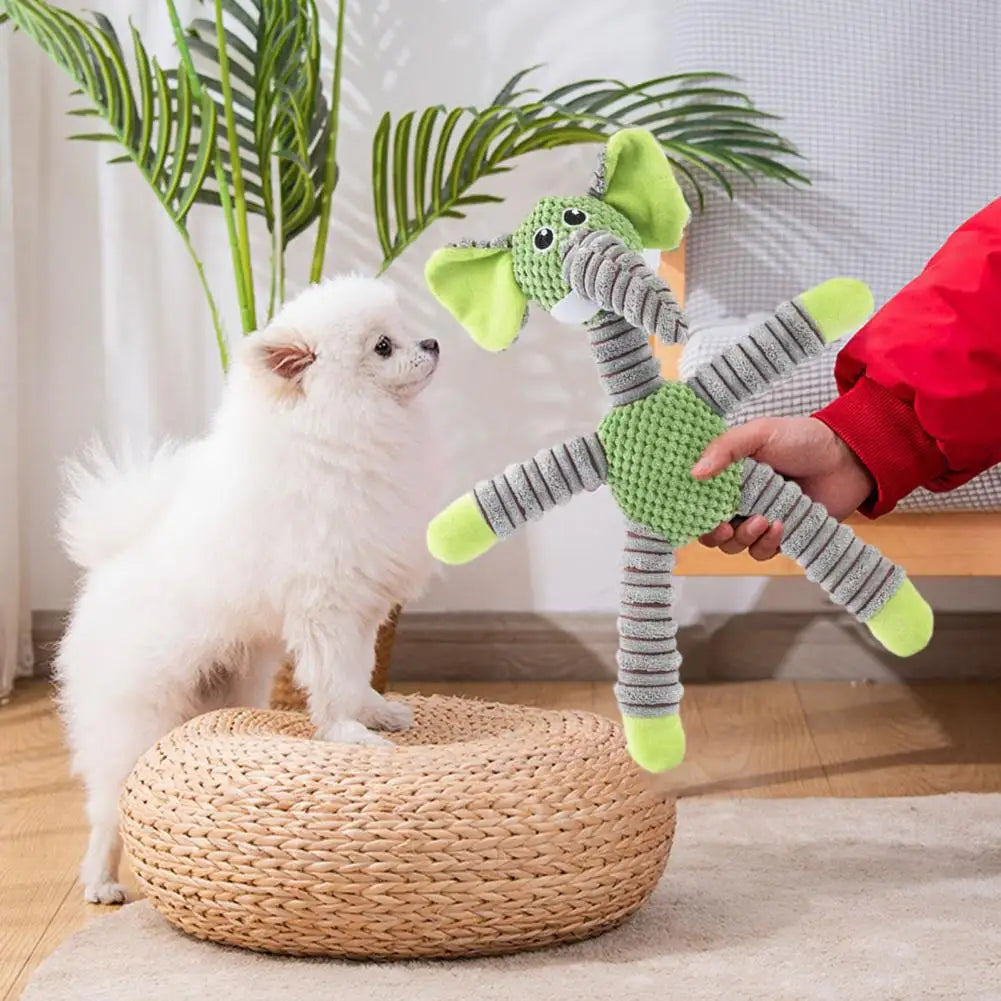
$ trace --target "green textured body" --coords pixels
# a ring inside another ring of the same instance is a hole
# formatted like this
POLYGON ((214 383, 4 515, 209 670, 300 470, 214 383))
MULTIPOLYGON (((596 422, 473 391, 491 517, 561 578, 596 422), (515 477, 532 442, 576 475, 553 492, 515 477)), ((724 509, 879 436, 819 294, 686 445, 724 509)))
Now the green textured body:
POLYGON ((741 485, 741 464, 735 464, 713 479, 697 482, 690 472, 710 441, 727 430, 724 422, 684 383, 666 383, 655 393, 609 412, 597 430, 608 462, 608 483, 619 505, 629 520, 654 531, 674 545, 680 547, 732 518, 738 510, 741 485))

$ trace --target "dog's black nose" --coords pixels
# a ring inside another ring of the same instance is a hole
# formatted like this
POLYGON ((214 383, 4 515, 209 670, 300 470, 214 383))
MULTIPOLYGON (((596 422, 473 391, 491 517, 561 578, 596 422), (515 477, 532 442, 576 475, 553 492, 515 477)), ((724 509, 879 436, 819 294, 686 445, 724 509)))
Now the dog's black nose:
POLYGON ((419 347, 431 354, 438 355, 440 350, 438 341, 435 339, 426 339, 419 342, 419 347))

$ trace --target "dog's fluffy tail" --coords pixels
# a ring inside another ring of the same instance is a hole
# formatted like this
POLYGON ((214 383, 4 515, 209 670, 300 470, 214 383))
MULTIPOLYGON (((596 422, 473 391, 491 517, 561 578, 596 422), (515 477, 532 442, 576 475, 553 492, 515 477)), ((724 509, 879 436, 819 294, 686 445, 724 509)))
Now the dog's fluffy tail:
POLYGON ((95 441, 85 451, 81 458, 68 461, 63 467, 64 497, 60 521, 60 538, 67 553, 74 563, 88 571, 121 552, 148 530, 158 519, 170 500, 178 454, 176 447, 168 442, 149 460, 137 463, 113 459, 102 443, 95 441))

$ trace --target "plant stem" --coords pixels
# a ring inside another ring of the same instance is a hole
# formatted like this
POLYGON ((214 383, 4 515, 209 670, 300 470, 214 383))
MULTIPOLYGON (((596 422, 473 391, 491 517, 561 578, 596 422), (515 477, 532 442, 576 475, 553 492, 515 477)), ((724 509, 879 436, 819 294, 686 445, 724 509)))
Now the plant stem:
MULTIPOLYGON (((218 147, 213 151, 213 166, 220 197, 220 202, 226 224, 238 300, 245 333, 248 331, 244 317, 244 304, 247 300, 247 291, 244 280, 244 272, 240 255, 234 213, 218 147)), ((201 99, 203 92, 200 79, 197 74, 173 0, 166 0, 169 15, 176 43, 194 94, 201 99)))
POLYGON ((344 19, 347 0, 339 0, 331 98, 328 122, 328 143, 326 151, 319 220, 309 280, 316 283, 321 278, 324 264, 334 189, 337 177, 336 151, 339 123, 339 108, 341 97, 342 58, 344 34, 344 19))
POLYGON ((195 266, 211 315, 222 368, 224 373, 228 370, 229 359, 227 343, 218 308, 209 286, 202 261, 198 256, 191 241, 190 236, 183 224, 175 221, 175 226, 195 266))
POLYGON ((248 327, 246 318, 247 310, 245 306, 249 295, 251 302, 250 309, 251 317, 253 312, 253 284, 247 289, 239 246, 234 211, 219 152, 217 150, 214 159, 215 174, 220 196, 220 204, 224 215, 231 252, 232 263, 243 332, 248 333, 254 329, 253 323, 248 327))
POLYGON ((273 228, 270 255, 270 282, 268 316, 268 323, 273 318, 276 306, 284 303, 285 293, 284 227, 280 177, 280 162, 277 157, 272 157, 269 174, 271 181, 272 203, 274 210, 273 228))
POLYGON ((276 261, 277 247, 276 242, 272 234, 269 267, 270 274, 269 279, 269 294, 268 301, 267 322, 270 323, 274 315, 275 309, 277 289, 277 259, 276 261))
POLYGON ((283 240, 279 249, 279 302, 284 304, 286 297, 286 274, 285 257, 286 247, 283 240))
POLYGON ((256 328, 255 301, 247 211, 233 107, 233 98, 223 21, 223 9, 222 0, 214 0, 215 16, 221 87, 229 151, 230 168, 233 190, 233 204, 238 232, 239 247, 245 296, 241 304, 241 317, 245 334, 256 328))

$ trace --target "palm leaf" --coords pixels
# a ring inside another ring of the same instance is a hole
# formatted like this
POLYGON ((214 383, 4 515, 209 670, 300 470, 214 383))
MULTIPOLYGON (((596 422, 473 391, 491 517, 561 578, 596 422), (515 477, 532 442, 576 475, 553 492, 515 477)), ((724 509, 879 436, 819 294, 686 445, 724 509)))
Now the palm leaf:
POLYGON ((91 141, 116 141, 124 151, 114 162, 133 161, 175 223, 182 226, 209 173, 216 134, 215 111, 210 102, 193 94, 190 88, 167 86, 165 72, 148 52, 135 29, 131 31, 131 62, 126 54, 112 23, 99 13, 89 21, 43 0, 5 0, 3 15, 32 40, 76 83, 77 92, 91 103, 77 113, 100 118, 108 131, 79 133, 72 138, 91 141))
POLYGON ((704 203, 704 181, 719 187, 733 198, 732 173, 751 179, 757 176, 772 177, 790 183, 809 184, 808 179, 786 162, 800 155, 787 139, 761 123, 776 120, 776 116, 758 109, 747 96, 731 85, 736 79, 726 74, 698 72, 663 77, 616 91, 613 81, 584 81, 566 86, 541 97, 538 103, 549 112, 578 119, 577 124, 600 132, 602 141, 611 131, 628 126, 642 126, 656 135, 672 163, 684 162, 686 171, 679 171, 701 208, 704 203))
MULTIPOLYGON (((320 20, 315 0, 223 0, 223 33, 232 92, 236 142, 248 211, 263 216, 272 234, 278 227, 283 247, 319 217, 326 149, 329 139, 327 106, 320 82, 320 20)), ((225 107, 215 22, 199 18, 189 26, 188 43, 195 58, 203 88, 222 113, 225 107)), ((198 194, 198 200, 218 204, 220 192, 212 179, 198 194)), ((229 139, 220 137, 221 146, 230 157, 229 139)), ((232 172, 228 165, 223 175, 231 186, 232 172)))
POLYGON ((613 131, 629 126, 644 126, 655 135, 700 208, 704 206, 706 182, 734 196, 733 177, 765 177, 789 183, 810 183, 786 162, 799 155, 788 139, 761 124, 776 117, 757 109, 726 74, 701 72, 670 75, 629 86, 616 80, 590 79, 566 85, 528 100, 529 90, 519 89, 532 70, 523 70, 509 80, 486 109, 432 107, 420 113, 408 112, 394 125, 388 113, 381 121, 373 141, 372 162, 375 225, 386 267, 438 217, 462 217, 462 207, 501 199, 489 194, 470 194, 469 189, 483 179, 509 169, 509 162, 530 152, 584 143, 603 143, 613 131))

